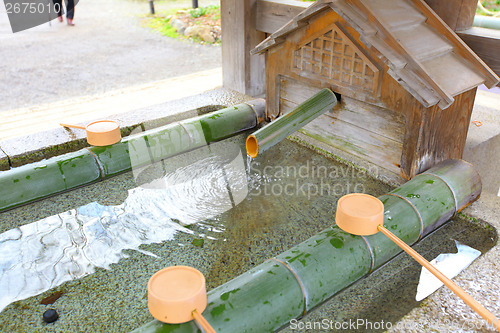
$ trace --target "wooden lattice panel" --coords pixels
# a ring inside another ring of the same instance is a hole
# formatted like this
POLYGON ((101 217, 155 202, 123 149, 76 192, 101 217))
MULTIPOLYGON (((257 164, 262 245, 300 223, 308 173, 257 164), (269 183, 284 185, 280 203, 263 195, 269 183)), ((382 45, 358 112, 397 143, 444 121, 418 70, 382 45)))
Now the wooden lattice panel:
POLYGON ((331 30, 312 40, 304 44, 294 51, 293 60, 293 69, 298 74, 304 76, 312 76, 322 80, 327 80, 341 87, 349 87, 355 89, 360 89, 377 95, 380 74, 379 70, 368 58, 342 29, 338 24, 334 24, 331 30))

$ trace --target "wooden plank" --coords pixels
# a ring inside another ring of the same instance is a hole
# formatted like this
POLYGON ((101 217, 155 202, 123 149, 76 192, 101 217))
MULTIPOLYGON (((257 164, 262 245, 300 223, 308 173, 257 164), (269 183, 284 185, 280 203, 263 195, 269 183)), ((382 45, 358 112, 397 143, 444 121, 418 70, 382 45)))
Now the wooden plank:
POLYGON ((403 26, 409 26, 424 22, 426 17, 404 0, 400 0, 396 1, 392 0, 371 0, 369 1, 364 1, 364 3, 378 18, 382 22, 392 28, 395 28, 403 26))
POLYGON ((445 39, 434 31, 426 24, 419 24, 415 26, 408 26, 403 29, 394 30, 394 33, 399 42, 403 44, 411 55, 421 61, 425 59, 449 52, 453 49, 453 46, 445 39))
POLYGON ((451 52, 441 56, 432 58, 421 63, 431 74, 433 79, 439 83, 447 92, 453 96, 455 96, 470 89, 477 87, 484 82, 484 78, 460 59, 455 53, 451 52))
POLYGON ((250 50, 252 49, 265 38, 265 33, 256 30, 255 24, 256 6, 256 0, 221 0, 221 7, 222 51, 223 83, 224 87, 232 89, 248 95, 255 96, 262 95, 265 91, 265 57, 262 55, 250 55, 250 50))
POLYGON ((425 1, 433 10, 452 30, 456 31, 465 30, 471 28, 476 10, 478 0, 425 0, 425 1))
MULTIPOLYGON (((376 26, 379 32, 377 35, 396 52, 404 58, 408 65, 426 84, 431 89, 436 93, 440 100, 439 105, 443 109, 449 106, 453 102, 453 98, 436 82, 431 78, 428 72, 422 66, 418 60, 412 57, 404 46, 399 43, 390 28, 385 25, 375 16, 374 12, 378 12, 373 9, 376 3, 372 3, 369 9, 362 0, 345 0, 349 3, 364 13, 372 24, 376 26)), ((405 82, 410 85, 411 85, 411 82, 405 82)))
POLYGON ((291 111, 296 108, 299 104, 300 103, 296 103, 283 98, 280 98, 279 105, 281 114, 285 114, 291 111))
MULTIPOLYGON (((318 92, 321 88, 309 85, 302 82, 285 77, 282 77, 280 87, 280 98, 282 98, 295 103, 300 104, 318 92)), ((284 114, 282 109, 280 114, 284 114)))
MULTIPOLYGON (((396 71, 389 69, 387 72, 395 81, 399 85, 405 88, 405 90, 411 94, 421 105, 427 108, 432 106, 438 104, 439 100, 437 96, 430 91, 426 86, 426 83, 418 76, 416 74, 413 70, 407 68, 403 68, 403 69, 396 71), (412 85, 406 84, 411 81, 412 85)), ((393 105, 395 107, 393 103, 389 103, 385 102, 389 105, 393 105)), ((384 98, 383 94, 381 98, 384 98)))
MULTIPOLYGON (((354 126, 361 127, 361 130, 367 130, 388 139, 398 142, 402 144, 404 135, 404 121, 402 116, 390 110, 380 108, 364 103, 350 99, 347 97, 342 99, 342 103, 331 112, 325 114, 333 119, 332 121, 340 120, 354 126), (346 103, 346 99, 351 100, 346 103)), ((286 113, 296 108, 299 104, 281 97, 280 102, 280 107, 282 112, 286 113)))
MULTIPOLYGON (((282 27, 286 23, 292 19, 311 3, 294 0, 257 0, 257 29, 270 34, 282 27)), ((452 30, 459 31, 469 29, 472 25, 473 20, 477 3, 477 0, 424 0, 442 19, 452 30)), ((337 3, 333 2, 330 6, 337 7, 337 3)))
MULTIPOLYGON (((333 111, 319 117, 320 121, 313 121, 310 126, 305 127, 302 132, 320 141, 353 154, 399 174, 399 166, 402 150, 402 142, 404 135, 404 124, 403 115, 343 96, 341 102, 333 111)), ((316 93, 320 89, 295 80, 287 79, 281 80, 279 106, 282 114, 289 112, 316 93)))
POLYGON ((435 106, 426 109, 417 103, 406 106, 410 109, 406 117, 406 127, 403 151, 401 158, 401 176, 406 179, 410 179, 438 163, 444 160, 452 158, 462 158, 464 148, 470 121, 470 116, 472 112, 475 95, 477 87, 455 97, 455 101, 449 108, 442 110, 435 106))
POLYGON ((342 97, 341 102, 341 107, 333 110, 333 112, 328 114, 335 118, 342 120, 350 124, 360 126, 372 132, 392 140, 402 143, 404 136, 404 118, 402 115, 391 110, 385 109, 346 97, 342 97))
POLYGON ((428 18, 426 22, 451 42, 455 47, 455 52, 473 65, 475 69, 485 77, 485 85, 490 88, 498 84, 500 79, 466 44, 455 33, 423 0, 411 0, 417 8, 423 12, 428 18))
POLYGON ((474 27, 473 28, 457 33, 463 40, 497 75, 500 75, 500 30, 487 29, 474 27))
MULTIPOLYGON (((326 7, 329 7, 324 2, 317 2, 310 6, 306 8, 297 15, 290 20, 284 25, 280 27, 275 31, 265 40, 252 50, 251 49, 251 54, 257 54, 261 53, 271 46, 275 46, 282 43, 286 40, 286 36, 292 32, 308 25, 308 19, 312 16, 316 15, 317 12, 326 7)), ((275 23, 269 22, 268 25, 272 25, 275 23)), ((260 13, 259 15, 264 15, 264 13, 260 13)))
POLYGON ((306 2, 294 0, 258 0, 256 3, 257 8, 256 15, 256 29, 269 34, 273 33, 287 23, 306 8, 311 5, 311 2, 306 2))
MULTIPOLYGON (((353 99, 343 95, 338 105, 328 115, 332 117, 343 121, 352 125, 358 126, 389 139, 402 143, 404 135, 404 117, 400 114, 394 111, 382 108, 353 99)), ((318 92, 319 88, 305 84, 295 80, 288 79, 281 81, 280 92, 280 110, 281 114, 285 114, 318 92)))
POLYGON ((322 115, 304 127, 301 132, 317 140, 342 150, 395 173, 399 173, 399 166, 402 148, 402 144, 345 122, 341 120, 333 120, 328 115, 322 115))
POLYGON ((476 92, 476 88, 468 91, 456 97, 455 103, 449 108, 445 110, 441 110, 434 108, 426 110, 420 129, 420 139, 416 148, 417 158, 415 159, 416 173, 420 173, 440 162, 447 159, 454 158, 461 159, 464 149, 476 92))
POLYGON ((386 64, 394 70, 399 70, 405 67, 407 63, 403 56, 394 51, 385 41, 377 36, 366 36, 360 35, 360 41, 368 47, 372 46, 377 52, 379 58, 383 59, 386 64))
POLYGON ((350 5, 343 1, 333 1, 329 6, 336 12, 350 25, 354 28, 360 33, 365 36, 370 36, 376 34, 376 29, 370 25, 366 18, 360 12, 355 10, 350 5))

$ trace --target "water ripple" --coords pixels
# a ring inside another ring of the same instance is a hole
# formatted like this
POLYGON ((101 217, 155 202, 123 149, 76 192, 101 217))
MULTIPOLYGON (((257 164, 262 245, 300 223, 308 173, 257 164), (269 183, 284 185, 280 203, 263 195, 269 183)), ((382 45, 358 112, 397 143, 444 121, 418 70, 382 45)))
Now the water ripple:
POLYGON ((209 220, 230 209, 243 200, 248 193, 247 177, 241 151, 235 158, 228 160, 219 156, 209 156, 146 184, 128 191, 128 198, 119 206, 104 206, 96 202, 9 230, 0 235, 0 311, 12 302, 39 294, 72 279, 77 279, 92 273, 96 267, 110 269, 110 265, 126 257, 122 250, 129 249, 138 250, 147 255, 156 256, 149 252, 138 249, 141 244, 159 243, 173 239, 176 232, 194 233, 185 225, 201 222, 200 227, 210 234, 206 238, 215 239, 225 228, 221 223, 209 220))

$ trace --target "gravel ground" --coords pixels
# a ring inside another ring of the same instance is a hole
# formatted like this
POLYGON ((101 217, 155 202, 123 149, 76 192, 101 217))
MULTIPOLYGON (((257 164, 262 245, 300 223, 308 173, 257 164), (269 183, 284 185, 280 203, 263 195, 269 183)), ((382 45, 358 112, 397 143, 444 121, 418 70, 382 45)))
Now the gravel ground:
MULTIPOLYGON (((168 38, 140 25, 144 16, 149 13, 149 5, 148 1, 107 0, 82 0, 75 8, 75 26, 71 27, 56 20, 29 30, 13 34, 4 7, 0 3, 0 46, 0 111, 41 104, 79 96, 100 94, 112 90, 182 75, 221 66, 221 51, 219 46, 203 45, 168 38)), ((171 7, 189 7, 192 1, 156 1, 157 11, 171 7)), ((199 5, 215 4, 220 1, 204 0, 199 5)))

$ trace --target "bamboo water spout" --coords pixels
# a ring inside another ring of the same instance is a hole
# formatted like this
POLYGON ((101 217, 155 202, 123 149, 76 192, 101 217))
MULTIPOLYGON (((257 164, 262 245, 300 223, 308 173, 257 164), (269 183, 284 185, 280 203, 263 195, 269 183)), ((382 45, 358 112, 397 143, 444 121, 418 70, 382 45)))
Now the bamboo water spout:
POLYGON ((260 153, 268 149, 307 124, 325 112, 332 109, 337 103, 337 99, 335 95, 330 89, 324 88, 315 95, 310 98, 288 113, 282 116, 255 132, 246 139, 246 147, 247 153, 250 157, 255 158, 260 153))

